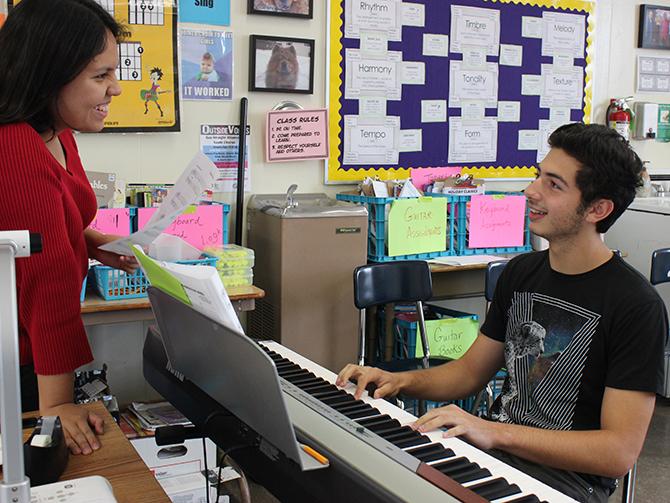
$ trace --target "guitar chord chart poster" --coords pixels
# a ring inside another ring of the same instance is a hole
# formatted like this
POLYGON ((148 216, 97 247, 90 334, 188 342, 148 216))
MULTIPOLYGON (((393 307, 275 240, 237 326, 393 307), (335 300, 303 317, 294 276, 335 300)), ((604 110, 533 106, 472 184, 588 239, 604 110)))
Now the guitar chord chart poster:
POLYGON ((590 0, 365 0, 336 0, 331 2, 329 103, 331 155, 326 166, 326 182, 345 183, 376 175, 383 179, 408 177, 410 169, 457 166, 480 177, 530 177, 548 150, 547 137, 557 127, 568 122, 589 121, 591 113, 591 86, 594 3, 590 0))
MULTIPOLYGON (((103 132, 164 132, 180 130, 177 43, 177 3, 172 0, 95 0, 128 30, 119 45, 119 66, 115 72, 123 93, 113 98, 103 132)), ((21 0, 9 0, 9 5, 16 4, 21 0)))

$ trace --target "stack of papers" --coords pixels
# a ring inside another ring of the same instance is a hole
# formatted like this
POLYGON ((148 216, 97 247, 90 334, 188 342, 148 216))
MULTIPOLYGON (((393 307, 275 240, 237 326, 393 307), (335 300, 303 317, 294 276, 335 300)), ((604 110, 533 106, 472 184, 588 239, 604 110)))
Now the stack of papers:
POLYGON ((188 426, 193 425, 184 415, 168 402, 148 403, 133 402, 129 407, 129 411, 138 419, 141 425, 144 430, 153 431, 157 428, 164 426, 175 426, 179 425, 188 426))
POLYGON ((506 257, 490 255, 469 255, 465 256, 457 256, 439 257, 431 259, 427 262, 445 265, 460 266, 480 264, 487 264, 494 261, 506 260, 509 258, 506 257))

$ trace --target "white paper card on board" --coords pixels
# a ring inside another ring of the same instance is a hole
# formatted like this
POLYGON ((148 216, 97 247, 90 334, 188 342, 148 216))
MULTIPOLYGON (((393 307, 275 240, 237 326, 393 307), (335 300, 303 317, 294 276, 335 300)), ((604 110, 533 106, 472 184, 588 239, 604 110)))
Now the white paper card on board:
POLYGON ((447 118, 447 104, 446 100, 421 100, 421 121, 425 123, 434 122, 446 122, 447 118))
POLYGON ((449 107, 459 107, 461 100, 482 100, 487 108, 493 108, 497 106, 498 90, 498 72, 499 68, 496 63, 486 63, 485 69, 464 69, 461 61, 452 60, 450 63, 449 80, 450 78, 449 93, 449 107))
POLYGON ((401 83, 411 85, 425 85, 425 62, 403 61, 401 67, 401 83))
POLYGON ((518 137, 518 150, 538 150, 538 130, 519 130, 518 137))
POLYGON ((401 0, 375 0, 374 2, 344 1, 345 9, 345 36, 348 38, 360 38, 361 31, 377 31, 386 34, 389 40, 397 41, 401 41, 402 23, 402 4, 401 0))
POLYGON ((408 3, 402 2, 402 24, 406 26, 425 27, 425 5, 421 4, 413 3, 408 3))
POLYGON ((574 65, 574 60, 573 56, 564 54, 557 54, 553 56, 553 63, 555 68, 560 69, 572 68, 574 65))
POLYGON ((449 145, 448 162, 490 162, 496 160, 498 136, 497 121, 495 118, 486 118, 475 124, 461 120, 460 118, 452 117, 449 122, 449 145))
POLYGON ((482 101, 472 100, 461 100, 461 118, 465 121, 480 121, 484 119, 485 113, 484 103, 482 101))
POLYGON ((373 32, 361 32, 360 43, 360 47, 361 53, 376 55, 382 55, 386 53, 388 49, 388 38, 385 33, 373 32))
POLYGON ((399 139, 399 152, 418 152, 422 150, 422 129, 408 129, 406 130, 400 130, 399 139))
POLYGON ((522 36, 526 38, 531 38, 542 39, 542 29, 543 23, 542 18, 526 16, 522 16, 522 36))
POLYGON ((542 93, 542 76, 538 75, 534 75, 524 74, 522 77, 522 84, 521 95, 530 95, 532 96, 539 95, 542 93))
POLYGON ((462 68, 467 69, 482 69, 486 67, 486 50, 484 47, 476 46, 462 45, 462 52, 463 56, 462 63, 462 68))
POLYGON ((423 44, 422 55, 427 56, 448 57, 449 53, 449 39, 448 35, 424 33, 423 36, 423 44))
POLYGON ((500 30, 500 11, 496 9, 474 7, 455 5, 451 5, 451 14, 450 39, 451 44, 450 51, 456 53, 463 52, 463 46, 472 45, 484 47, 487 55, 495 56, 499 53, 500 30))
POLYGON ((523 57, 523 46, 520 45, 502 44, 500 46, 500 53, 499 64, 507 66, 521 66, 523 57))
POLYGON ((549 12, 545 11, 543 14, 542 45, 542 56, 550 56, 558 54, 568 54, 577 58, 584 58, 585 30, 585 19, 582 15, 558 12, 549 12))
POLYGON ((570 115, 570 109, 565 107, 550 107, 550 121, 559 124, 565 124, 571 122, 570 115))
POLYGON ((387 112, 386 100, 385 98, 376 96, 375 97, 363 96, 359 98, 359 115, 371 117, 385 117, 387 112))
POLYGON ((516 101, 499 101, 498 104, 498 122, 520 122, 520 102, 516 101))

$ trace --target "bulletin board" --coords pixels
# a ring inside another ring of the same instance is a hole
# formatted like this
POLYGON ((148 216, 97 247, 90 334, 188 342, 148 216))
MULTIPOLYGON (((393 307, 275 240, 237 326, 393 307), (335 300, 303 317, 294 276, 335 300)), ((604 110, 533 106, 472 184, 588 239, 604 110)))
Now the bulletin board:
MULTIPOLYGON (((95 0, 121 23, 127 33, 123 40, 118 44, 119 64, 116 73, 123 93, 113 98, 103 132, 163 132, 180 130, 177 45, 177 2, 170 0, 95 0)), ((18 4, 20 0, 9 0, 8 5, 18 4)))
POLYGON ((384 179, 409 177, 411 168, 458 166, 480 178, 526 178, 534 175, 536 163, 546 155, 548 134, 563 123, 590 120, 594 34, 593 1, 585 0, 335 0, 330 3, 329 67, 328 92, 331 155, 326 163, 326 183, 349 183, 372 175, 384 179), (486 25, 482 35, 474 29, 486 25))

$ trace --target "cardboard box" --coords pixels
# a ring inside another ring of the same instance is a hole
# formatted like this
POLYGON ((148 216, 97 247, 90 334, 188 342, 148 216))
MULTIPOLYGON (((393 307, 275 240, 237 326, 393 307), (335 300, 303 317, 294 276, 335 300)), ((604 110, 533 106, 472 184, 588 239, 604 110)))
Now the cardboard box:
MULTIPOLYGON (((142 459, 158 480, 168 477, 172 477, 199 472, 205 469, 204 463, 202 441, 201 439, 190 439, 181 444, 170 446, 157 446, 153 437, 145 437, 131 440, 131 443, 142 459)), ((217 465, 216 452, 216 445, 207 438, 206 443, 208 467, 213 467, 217 465)))

